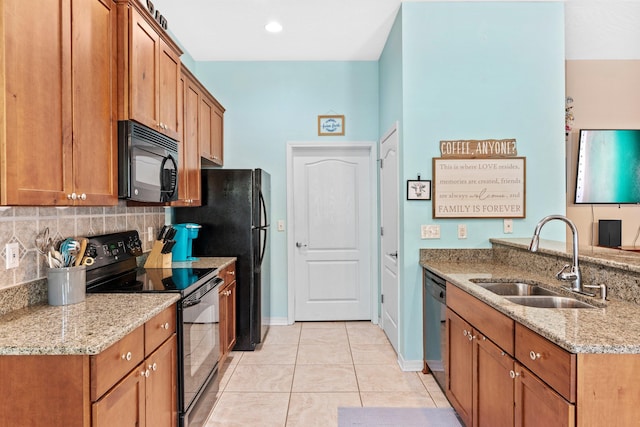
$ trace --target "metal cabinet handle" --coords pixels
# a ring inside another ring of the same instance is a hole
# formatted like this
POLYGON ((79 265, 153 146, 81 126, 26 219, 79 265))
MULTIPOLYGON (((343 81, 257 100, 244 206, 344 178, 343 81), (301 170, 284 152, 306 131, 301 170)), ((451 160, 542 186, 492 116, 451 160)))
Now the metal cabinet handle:
POLYGON ((540 354, 533 351, 531 351, 530 354, 530 358, 533 360, 539 359, 541 356, 540 354))
POLYGON ((148 365, 148 370, 156 371, 157 369, 157 363, 153 363, 153 364, 148 365))
POLYGON ((145 370, 140 372, 140 376, 143 377, 148 378, 150 374, 149 368, 145 370))
POLYGON ((87 197, 85 193, 82 193, 79 197, 80 199, 84 201, 85 199, 86 201, 87 197))
POLYGON ((229 271, 228 274, 231 275, 235 275, 235 271, 229 271))
POLYGON ((519 376, 520 376, 520 373, 517 373, 512 370, 510 370, 509 374, 512 379, 514 379, 519 376))
POLYGON ((130 361, 132 358, 132 353, 130 352, 125 353, 127 354, 122 354, 121 359, 124 360, 130 361))
POLYGON ((168 322, 165 323, 160 325, 161 328, 163 329, 168 330, 170 326, 168 322))

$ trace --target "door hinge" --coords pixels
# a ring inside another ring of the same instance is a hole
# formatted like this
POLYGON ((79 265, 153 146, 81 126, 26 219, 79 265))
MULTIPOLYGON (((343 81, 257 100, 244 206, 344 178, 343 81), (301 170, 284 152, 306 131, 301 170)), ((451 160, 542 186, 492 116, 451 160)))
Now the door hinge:
POLYGON ((381 294, 381 304, 384 304, 384 296, 385 295, 381 294))
POLYGON ((384 235, 383 228, 384 227, 380 227, 380 235, 383 236, 384 235))
POLYGON ((383 166, 383 159, 378 160, 380 161, 380 167, 382 170, 383 166))

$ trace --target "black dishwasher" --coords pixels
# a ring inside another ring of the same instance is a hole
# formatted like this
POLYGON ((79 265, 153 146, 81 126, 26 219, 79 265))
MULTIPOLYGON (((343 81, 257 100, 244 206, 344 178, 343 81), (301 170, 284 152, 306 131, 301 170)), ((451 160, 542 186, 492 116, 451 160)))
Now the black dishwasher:
POLYGON ((423 294, 424 302, 423 315, 424 319, 423 332, 423 352, 425 362, 439 386, 444 392, 445 386, 444 358, 446 349, 445 339, 446 337, 445 329, 446 325, 446 281, 442 278, 424 268, 424 278, 423 282, 424 290, 423 294))

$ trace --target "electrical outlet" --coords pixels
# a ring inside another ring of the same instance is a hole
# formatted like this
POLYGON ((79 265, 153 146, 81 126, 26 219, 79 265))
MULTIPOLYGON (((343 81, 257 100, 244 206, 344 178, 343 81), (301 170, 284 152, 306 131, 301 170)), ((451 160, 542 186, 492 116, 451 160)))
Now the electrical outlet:
POLYGON ((153 227, 148 227, 147 232, 147 240, 150 242, 155 240, 155 236, 153 231, 153 227))
POLYGON ((503 224, 503 233, 505 234, 509 234, 513 233, 513 220, 511 219, 504 219, 503 224))
POLYGON ((467 228, 466 224, 458 224, 458 239, 466 239, 467 237, 467 228))
POLYGON ((6 270, 7 269, 17 268, 19 265, 19 247, 17 241, 12 243, 7 243, 5 247, 6 270))
POLYGON ((439 239, 440 237, 440 226, 438 225, 421 225, 421 238, 424 239, 439 239))
POLYGON ((277 223, 277 231, 281 232, 285 230, 285 224, 284 220, 278 220, 277 223))

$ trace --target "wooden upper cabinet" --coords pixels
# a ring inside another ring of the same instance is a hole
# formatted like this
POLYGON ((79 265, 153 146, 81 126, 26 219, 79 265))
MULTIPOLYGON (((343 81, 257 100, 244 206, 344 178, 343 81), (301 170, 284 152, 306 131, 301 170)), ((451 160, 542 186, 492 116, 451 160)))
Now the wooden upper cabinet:
POLYGON ((211 96, 206 92, 201 96, 200 111, 200 153, 202 158, 208 163, 219 166, 223 166, 223 122, 224 108, 211 96))
POLYGON ((179 112, 178 98, 179 93, 180 56, 182 52, 137 0, 118 0, 119 16, 119 87, 121 98, 119 104, 119 120, 133 119, 174 139, 180 139, 178 128, 179 112))
POLYGON ((196 78, 182 65, 179 83, 179 96, 178 100, 179 110, 179 130, 182 141, 179 145, 178 192, 178 201, 172 202, 172 206, 199 206, 201 202, 200 160, 199 141, 199 122, 198 111, 200 95, 200 90, 196 78))
POLYGON ((0 116, 0 146, 2 161, 0 184, 0 203, 7 205, 105 205, 117 203, 117 135, 115 91, 116 56, 115 51, 115 7, 111 0, 68 1, 60 0, 43 2, 36 7, 22 0, 4 0, 0 5, 3 24, 0 37, 4 59, 0 73, 0 101, 5 107, 0 116))

